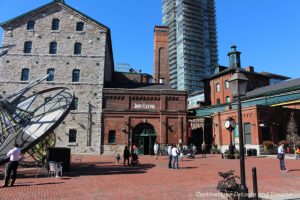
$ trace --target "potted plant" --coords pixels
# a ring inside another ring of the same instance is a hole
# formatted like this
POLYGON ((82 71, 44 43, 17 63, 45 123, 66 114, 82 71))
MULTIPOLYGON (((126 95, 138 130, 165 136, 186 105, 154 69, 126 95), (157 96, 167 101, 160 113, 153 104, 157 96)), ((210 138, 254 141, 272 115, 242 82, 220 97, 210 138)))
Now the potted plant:
POLYGON ((232 200, 236 200, 238 199, 238 195, 236 195, 239 191, 239 185, 236 181, 236 178, 240 179, 239 178, 238 176, 234 175, 234 171, 232 170, 231 170, 227 172, 221 172, 217 173, 222 177, 222 179, 218 181, 217 188, 217 190, 224 194, 224 196, 228 197, 228 199, 232 200))

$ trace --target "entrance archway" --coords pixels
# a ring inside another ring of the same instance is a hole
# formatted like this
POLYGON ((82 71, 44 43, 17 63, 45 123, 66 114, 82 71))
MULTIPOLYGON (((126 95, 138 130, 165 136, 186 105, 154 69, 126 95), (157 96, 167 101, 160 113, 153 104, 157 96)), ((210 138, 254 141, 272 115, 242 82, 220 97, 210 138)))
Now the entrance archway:
POLYGON ((147 123, 142 123, 140 124, 139 124, 135 127, 134 128, 132 132, 132 142, 138 146, 140 155, 141 154, 148 155, 152 155, 154 154, 154 150, 153 149, 156 138, 156 135, 154 127, 151 124, 147 123))

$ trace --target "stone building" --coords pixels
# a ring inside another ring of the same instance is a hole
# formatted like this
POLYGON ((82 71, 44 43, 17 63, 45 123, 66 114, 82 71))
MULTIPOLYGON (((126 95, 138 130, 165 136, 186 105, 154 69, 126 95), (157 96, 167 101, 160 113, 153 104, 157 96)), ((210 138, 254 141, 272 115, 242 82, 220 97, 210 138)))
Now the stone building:
POLYGON ((104 83, 111 81, 114 69, 110 30, 109 28, 82 13, 68 5, 62 0, 55 0, 51 2, 17 17, 0 24, 3 29, 3 46, 9 45, 13 45, 6 54, 1 57, 0 64, 0 90, 3 96, 7 95, 29 83, 31 81, 44 76, 50 74, 46 81, 34 89, 39 90, 57 86, 64 86, 73 90, 75 97, 72 110, 62 124, 55 130, 56 136, 56 146, 70 147, 73 153, 90 153, 99 154, 101 147, 101 132, 102 96, 104 83))

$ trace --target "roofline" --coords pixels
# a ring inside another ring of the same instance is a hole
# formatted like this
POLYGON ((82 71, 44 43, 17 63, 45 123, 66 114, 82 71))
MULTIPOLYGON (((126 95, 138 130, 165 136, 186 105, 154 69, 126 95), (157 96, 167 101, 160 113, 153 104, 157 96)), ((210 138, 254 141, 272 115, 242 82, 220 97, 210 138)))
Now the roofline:
POLYGON ((282 75, 272 73, 263 71, 261 72, 260 73, 267 76, 272 76, 278 78, 287 79, 291 79, 291 77, 289 77, 282 75))
MULTIPOLYGON (((256 98, 267 96, 275 95, 277 94, 281 94, 286 92, 290 92, 298 90, 300 90, 300 85, 295 85, 297 86, 294 86, 283 88, 273 91, 267 92, 263 92, 259 94, 249 96, 248 97, 246 92, 246 96, 241 99, 246 100, 256 98)), ((249 93, 251 92, 250 90, 249 93)), ((268 87, 267 85, 266 87, 268 87)))
POLYGON ((222 71, 207 78, 203 79, 202 80, 202 81, 206 80, 210 80, 226 74, 228 74, 237 70, 241 70, 239 71, 245 74, 250 74, 254 75, 259 76, 270 79, 270 77, 259 73, 257 72, 250 72, 243 68, 232 67, 228 67, 228 68, 222 71))
MULTIPOLYGON (((168 89, 152 89, 136 88, 109 88, 105 87, 104 86, 103 91, 106 90, 115 90, 124 91, 128 90, 135 91, 151 91, 159 93, 162 92, 174 92, 179 93, 185 95, 189 94, 187 93, 188 92, 184 90, 168 89)), ((147 95, 149 94, 144 94, 147 95)))
POLYGON ((22 18, 32 13, 36 12, 45 8, 51 5, 58 4, 59 4, 68 8, 74 11, 90 20, 94 22, 108 31, 111 30, 108 27, 94 19, 90 17, 76 9, 72 7, 64 2, 58 1, 52 1, 48 3, 32 10, 25 13, 14 18, 1 23, 0 24, 1 28, 2 27, 9 23, 13 22, 22 18))

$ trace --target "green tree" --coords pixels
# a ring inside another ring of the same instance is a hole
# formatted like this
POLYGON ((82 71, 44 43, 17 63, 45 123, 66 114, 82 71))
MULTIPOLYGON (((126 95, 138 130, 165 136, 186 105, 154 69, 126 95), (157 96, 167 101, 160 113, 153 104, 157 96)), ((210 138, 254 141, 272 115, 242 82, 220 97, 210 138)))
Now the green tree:
POLYGON ((300 140, 300 138, 298 134, 298 128, 297 123, 295 119, 294 112, 292 112, 290 118, 290 119, 287 125, 287 139, 289 142, 289 143, 293 145, 294 153, 296 150, 296 146, 300 140))

